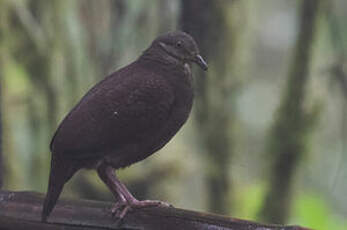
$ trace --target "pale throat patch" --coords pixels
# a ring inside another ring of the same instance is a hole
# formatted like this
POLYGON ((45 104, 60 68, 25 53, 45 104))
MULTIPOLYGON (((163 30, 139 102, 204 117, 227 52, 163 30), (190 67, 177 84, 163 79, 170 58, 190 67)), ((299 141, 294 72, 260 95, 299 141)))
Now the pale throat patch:
POLYGON ((191 68, 189 64, 188 63, 184 63, 184 69, 185 75, 186 73, 189 77, 191 74, 191 68))

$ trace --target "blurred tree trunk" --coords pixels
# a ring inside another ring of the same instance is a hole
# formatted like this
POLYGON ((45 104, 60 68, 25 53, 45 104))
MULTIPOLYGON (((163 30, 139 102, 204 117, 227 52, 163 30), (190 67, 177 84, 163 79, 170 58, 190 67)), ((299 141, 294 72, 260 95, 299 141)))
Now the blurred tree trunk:
POLYGON ((158 5, 159 5, 157 10, 158 10, 159 26, 159 33, 164 33, 174 29, 176 25, 177 21, 178 20, 175 20, 178 16, 174 8, 177 8, 176 4, 177 6, 178 2, 177 1, 167 0, 158 0, 158 5))
POLYGON ((347 99, 347 52, 345 44, 347 40, 346 34, 343 29, 345 25, 343 21, 338 18, 336 11, 334 2, 328 1, 324 6, 324 15, 327 19, 331 45, 335 54, 336 59, 330 68, 329 71, 331 77, 331 81, 339 87, 344 98, 341 109, 341 140, 342 144, 341 149, 341 154, 338 160, 339 163, 333 175, 332 189, 335 189, 339 180, 342 179, 342 173, 344 166, 344 162, 347 162, 347 99))
MULTIPOLYGON (((6 33, 8 29, 6 21, 8 5, 6 1, 0 1, 0 92, 0 148, 0 188, 7 185, 5 183, 12 179, 13 179, 11 173, 5 171, 9 168, 10 169, 12 167, 5 168, 5 162, 9 159, 5 159, 3 152, 4 148, 5 150, 6 140, 5 134, 4 132, 6 124, 5 122, 6 112, 3 108, 5 100, 4 98, 5 92, 5 88, 3 87, 5 74, 4 72, 6 52, 6 33), (7 180, 5 181, 3 180, 5 173, 7 180)), ((7 154, 7 158, 13 158, 13 154, 9 156, 7 154)), ((8 134, 8 130, 7 130, 6 134, 8 134)))
POLYGON ((201 149, 206 151, 206 177, 207 181, 208 209, 213 212, 226 213, 230 211, 230 197, 232 189, 232 185, 230 175, 230 160, 233 154, 233 139, 231 135, 233 127, 233 112, 232 107, 234 99, 233 90, 240 86, 235 82, 235 77, 231 78, 229 75, 238 60, 238 41, 241 33, 235 25, 235 19, 230 16, 234 12, 230 12, 239 1, 181 0, 182 8, 180 21, 182 30, 189 33, 196 39, 201 51, 202 56, 207 59, 209 66, 208 72, 199 71, 195 76, 197 94, 195 100, 194 110, 198 132, 200 136, 201 149))
MULTIPOLYGON (((3 103, 2 102, 3 98, 2 95, 3 79, 2 74, 3 76, 1 69, 0 72, 0 189, 2 188, 3 182, 3 148, 2 141, 3 137, 2 120, 2 107, 3 103)), ((1 65, 2 67, 1 60, 0 62, 0 67, 2 70, 1 65)), ((0 41, 1 39, 1 34, 0 36, 0 41)))
POLYGON ((4 94, 3 90, 4 88, 3 83, 4 85, 4 59, 3 55, 1 55, 4 51, 3 47, 5 42, 4 43, 4 39, 5 33, 4 35, 5 27, 4 23, 5 15, 5 11, 6 9, 4 1, 0 1, 0 189, 3 187, 4 181, 4 179, 3 181, 5 171, 4 168, 4 158, 3 154, 4 146, 4 132, 3 134, 4 127, 3 122, 4 116, 3 116, 4 94))
POLYGON ((36 179, 34 186, 40 190, 44 188, 42 181, 46 181, 47 179, 49 152, 48 148, 50 135, 57 125, 58 103, 56 95, 57 87, 54 80, 59 60, 57 49, 57 42, 61 33, 61 26, 54 24, 57 22, 56 17, 61 7, 57 1, 52 1, 48 2, 40 0, 28 0, 25 4, 17 1, 13 1, 13 14, 10 22, 13 26, 13 33, 22 38, 17 41, 13 58, 24 68, 32 87, 30 90, 31 94, 27 95, 27 118, 30 135, 30 147, 28 150, 31 156, 32 163, 30 167, 32 174, 36 179))
MULTIPOLYGON (((33 175, 22 174, 25 180, 39 190, 45 189, 45 184, 41 181, 47 181, 49 152, 48 147, 52 132, 56 129, 59 112, 59 106, 57 92, 60 91, 66 92, 73 84, 69 84, 77 77, 71 72, 75 72, 76 66, 72 65, 77 63, 67 58, 67 62, 63 57, 64 52, 68 51, 71 52, 68 48, 72 40, 67 28, 66 20, 71 15, 69 10, 74 7, 73 1, 54 0, 56 1, 29 0, 24 2, 20 1, 5 1, 4 5, 8 8, 5 19, 6 25, 6 40, 12 42, 8 42, 8 48, 7 57, 10 63, 15 63, 23 74, 22 78, 26 81, 25 89, 25 93, 19 96, 26 99, 16 106, 25 108, 25 115, 17 114, 13 114, 15 120, 23 119, 23 131, 30 133, 28 143, 20 143, 27 148, 30 162, 25 165, 30 169, 33 175), (62 83, 60 75, 65 75, 65 72, 69 74, 69 81, 66 85, 62 83), (29 176, 36 179, 32 182, 29 176)), ((76 56, 73 54, 67 57, 76 56)))
POLYGON ((312 45, 314 41, 319 9, 320 0, 305 0, 300 2, 301 6, 300 10, 299 31, 294 53, 292 57, 288 78, 287 87, 284 92, 279 109, 277 112, 277 116, 272 128, 270 140, 268 148, 270 154, 269 158, 273 158, 273 163, 270 175, 271 176, 269 190, 260 214, 264 220, 273 223, 283 223, 287 221, 290 213, 295 172, 300 162, 306 151, 307 140, 314 125, 317 115, 314 111, 308 111, 304 109, 306 86, 308 81, 312 52, 312 45))

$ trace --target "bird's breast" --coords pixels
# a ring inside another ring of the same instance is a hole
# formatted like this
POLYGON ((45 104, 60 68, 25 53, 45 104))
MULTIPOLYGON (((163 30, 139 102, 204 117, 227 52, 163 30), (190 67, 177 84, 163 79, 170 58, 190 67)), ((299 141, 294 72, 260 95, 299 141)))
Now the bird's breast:
POLYGON ((180 129, 184 125, 188 118, 192 108, 194 94, 193 96, 193 89, 192 91, 191 85, 186 85, 176 89, 176 95, 175 99, 170 115, 167 120, 165 124, 158 134, 158 138, 153 142, 152 148, 149 152, 153 153, 163 147, 166 143, 170 141, 173 137, 180 129))

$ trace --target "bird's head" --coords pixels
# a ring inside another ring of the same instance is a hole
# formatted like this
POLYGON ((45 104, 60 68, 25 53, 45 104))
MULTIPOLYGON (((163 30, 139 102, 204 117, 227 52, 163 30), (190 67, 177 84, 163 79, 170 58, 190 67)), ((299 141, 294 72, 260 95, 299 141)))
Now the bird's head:
POLYGON ((153 42, 152 46, 160 49, 171 58, 173 58, 180 62, 185 63, 189 63, 189 64, 193 62, 199 65, 203 70, 207 70, 208 68, 207 64, 204 60, 199 53, 199 49, 196 43, 192 37, 188 34, 184 32, 178 31, 174 31, 176 32, 171 32, 161 35, 156 39, 153 42))

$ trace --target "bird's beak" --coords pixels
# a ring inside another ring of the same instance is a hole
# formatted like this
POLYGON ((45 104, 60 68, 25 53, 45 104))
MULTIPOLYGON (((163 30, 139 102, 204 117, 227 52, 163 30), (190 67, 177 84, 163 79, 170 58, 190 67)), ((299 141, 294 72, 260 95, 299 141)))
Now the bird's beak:
POLYGON ((205 71, 208 69, 208 66, 204 59, 198 54, 194 57, 193 62, 194 62, 198 65, 205 71))

